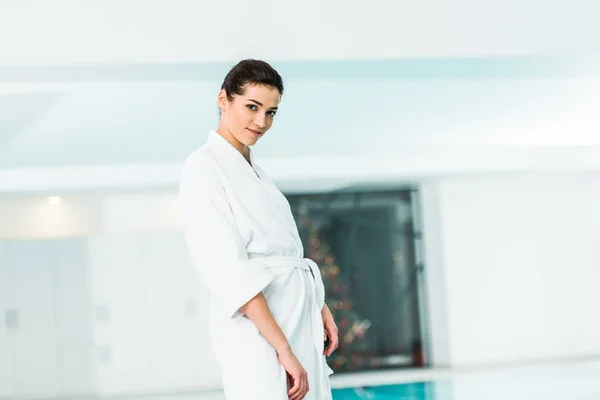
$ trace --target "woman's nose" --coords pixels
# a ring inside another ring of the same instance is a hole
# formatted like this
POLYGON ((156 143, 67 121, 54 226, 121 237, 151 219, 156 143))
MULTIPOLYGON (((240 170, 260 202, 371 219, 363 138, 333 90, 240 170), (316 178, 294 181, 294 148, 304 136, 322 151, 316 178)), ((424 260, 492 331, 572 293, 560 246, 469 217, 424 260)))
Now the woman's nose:
POLYGON ((255 119, 254 124, 255 122, 256 126, 262 129, 266 126, 266 119, 264 115, 258 115, 255 119))

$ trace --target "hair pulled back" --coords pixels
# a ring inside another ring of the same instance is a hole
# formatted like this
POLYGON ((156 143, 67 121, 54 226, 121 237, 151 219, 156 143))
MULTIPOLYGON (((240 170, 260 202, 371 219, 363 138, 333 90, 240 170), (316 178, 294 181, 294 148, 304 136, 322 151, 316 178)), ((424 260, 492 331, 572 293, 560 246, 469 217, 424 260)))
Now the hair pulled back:
POLYGON ((252 59, 247 59, 241 61, 232 68, 225 77, 221 87, 226 92, 228 100, 232 101, 234 95, 243 95, 247 84, 270 86, 277 89, 281 96, 284 92, 283 81, 280 75, 271 65, 264 61, 252 59))

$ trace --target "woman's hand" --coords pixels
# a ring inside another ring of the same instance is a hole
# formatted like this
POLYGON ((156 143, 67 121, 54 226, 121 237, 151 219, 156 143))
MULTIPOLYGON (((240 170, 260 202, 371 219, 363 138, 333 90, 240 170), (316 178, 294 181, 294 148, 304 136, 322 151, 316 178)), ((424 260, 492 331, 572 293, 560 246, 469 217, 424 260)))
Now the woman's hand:
POLYGON ((309 385, 307 373, 289 347, 279 352, 277 352, 279 361, 284 368, 288 375, 288 378, 291 386, 288 391, 289 400, 303 400, 309 390, 309 385))
POLYGON ((322 309, 322 317, 324 329, 324 342, 329 338, 329 346, 324 350, 324 354, 329 357, 336 350, 338 346, 339 341, 338 336, 338 329, 336 325, 333 317, 327 305, 325 304, 322 309))

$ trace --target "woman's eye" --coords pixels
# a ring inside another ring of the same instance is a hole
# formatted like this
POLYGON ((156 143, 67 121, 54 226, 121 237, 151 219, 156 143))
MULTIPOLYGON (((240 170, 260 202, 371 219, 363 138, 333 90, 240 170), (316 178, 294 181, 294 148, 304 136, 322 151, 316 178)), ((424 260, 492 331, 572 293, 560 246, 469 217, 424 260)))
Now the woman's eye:
POLYGON ((257 110, 257 106, 252 104, 250 104, 246 106, 248 107, 248 108, 253 111, 257 110))
POLYGON ((272 117, 275 117, 276 113, 275 111, 269 111, 267 114, 272 117))

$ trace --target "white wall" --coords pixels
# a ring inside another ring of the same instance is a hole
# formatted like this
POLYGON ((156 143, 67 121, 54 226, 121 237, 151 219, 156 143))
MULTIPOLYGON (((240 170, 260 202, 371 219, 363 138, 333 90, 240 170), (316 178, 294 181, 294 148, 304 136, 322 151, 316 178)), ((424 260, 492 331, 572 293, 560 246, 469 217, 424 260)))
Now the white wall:
POLYGON ((444 262, 444 254, 441 227, 440 187, 437 181, 427 181, 421 183, 419 187, 419 200, 421 219, 421 227, 423 238, 422 258, 425 267, 423 277, 423 285, 425 293, 423 294, 425 314, 423 318, 423 324, 426 340, 426 356, 431 365, 438 367, 447 367, 453 364, 450 357, 449 310, 448 312, 449 302, 447 291, 446 274, 444 262))
MULTIPOLYGON (((430 192, 426 213, 438 211, 439 247, 429 248, 433 282, 430 287, 436 317, 431 328, 442 327, 447 319, 447 332, 434 331, 435 344, 443 364, 448 363, 455 367, 490 364, 600 356, 600 324, 596 316, 600 295, 596 285, 600 280, 600 171, 565 173, 555 172, 488 175, 439 180, 434 185, 436 190, 430 192)), ((429 223, 429 229, 436 229, 436 223, 429 223)))

